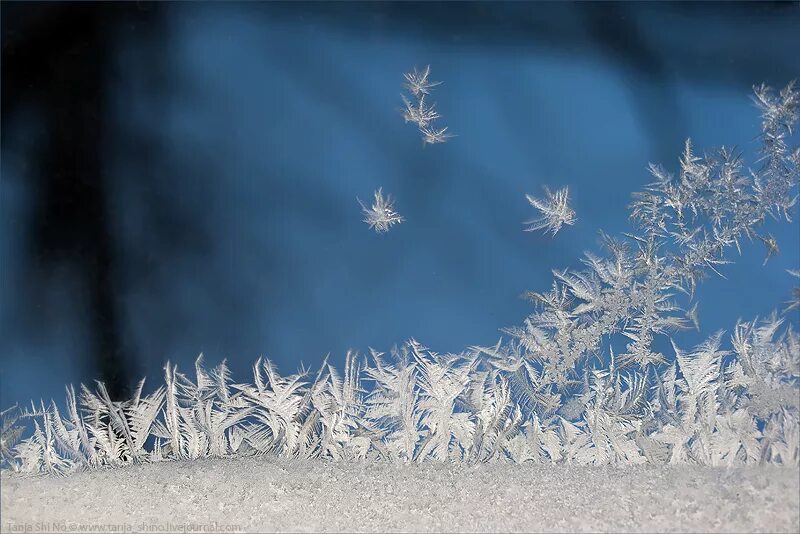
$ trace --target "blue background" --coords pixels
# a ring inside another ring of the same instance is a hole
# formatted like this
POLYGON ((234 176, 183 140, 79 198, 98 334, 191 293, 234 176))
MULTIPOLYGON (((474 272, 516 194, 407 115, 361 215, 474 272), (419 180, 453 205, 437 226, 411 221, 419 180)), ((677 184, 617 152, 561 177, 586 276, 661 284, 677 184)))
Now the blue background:
MULTIPOLYGON (((249 380, 249 367, 260 354, 273 359, 287 374, 302 365, 318 366, 327 353, 338 364, 347 350, 386 349, 411 337, 439 352, 459 351, 473 344, 494 344, 501 328, 519 324, 532 309, 521 293, 550 288, 553 268, 578 267, 583 250, 598 250, 598 229, 613 234, 631 230, 626 207, 633 193, 649 182, 647 162, 659 162, 674 172, 686 137, 702 152, 720 145, 737 146, 755 166, 760 117, 750 99, 752 85, 763 81, 780 88, 800 73, 800 13, 797 4, 595 4, 182 4, 161 4, 156 23, 115 17, 105 109, 111 129, 101 148, 117 266, 113 298, 120 313, 120 341, 133 378, 148 375, 154 388, 166 359, 187 370, 200 351, 210 364, 227 357, 238 381, 249 380), (428 64, 441 84, 432 95, 454 137, 447 144, 423 147, 415 128, 404 123, 400 113, 403 72, 428 64), (552 237, 523 231, 523 222, 536 215, 523 195, 540 195, 543 186, 569 186, 579 222, 552 237), (378 236, 363 223, 356 196, 366 201, 379 186, 392 195, 406 222, 378 236)), ((47 126, 33 97, 4 118, 0 205, 2 404, 63 395, 63 384, 91 381, 98 372, 88 359, 87 299, 69 258, 39 277, 25 253, 37 191, 28 177, 47 126)), ((743 256, 722 270, 728 279, 710 278, 699 289, 701 331, 678 334, 677 343, 686 347, 719 329, 730 331, 737 319, 765 315, 788 299, 795 280, 784 271, 800 266, 800 229, 796 222, 767 224, 778 240, 782 251, 762 268, 763 244, 746 243, 743 256)))

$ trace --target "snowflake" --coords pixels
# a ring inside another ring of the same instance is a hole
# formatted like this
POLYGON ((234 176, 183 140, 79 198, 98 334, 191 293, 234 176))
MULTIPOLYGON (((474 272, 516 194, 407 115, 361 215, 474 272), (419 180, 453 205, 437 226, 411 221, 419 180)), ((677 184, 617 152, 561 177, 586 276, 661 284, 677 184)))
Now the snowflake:
POLYGON ((563 224, 572 225, 577 221, 574 210, 569 205, 569 194, 567 186, 553 193, 545 186, 546 199, 538 199, 530 195, 526 194, 526 198, 532 206, 541 212, 541 217, 523 223, 530 225, 525 231, 545 230, 554 236, 561 228, 563 224))
POLYGON ((384 198, 381 187, 374 194, 374 203, 369 209, 359 200, 364 216, 363 221, 378 233, 384 233, 388 231, 392 225, 404 222, 404 218, 395 211, 393 199, 388 195, 384 198))

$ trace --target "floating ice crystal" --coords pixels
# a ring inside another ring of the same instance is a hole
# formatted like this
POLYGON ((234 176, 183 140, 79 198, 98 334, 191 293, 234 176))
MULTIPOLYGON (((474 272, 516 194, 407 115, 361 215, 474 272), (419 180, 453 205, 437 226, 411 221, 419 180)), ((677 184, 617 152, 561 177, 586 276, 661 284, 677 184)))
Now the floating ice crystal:
POLYGON ((402 223, 405 219, 395 211, 393 199, 388 194, 385 198, 380 187, 374 194, 374 202, 372 206, 368 208, 359 200, 364 216, 363 221, 378 233, 384 233, 388 231, 392 225, 402 223))

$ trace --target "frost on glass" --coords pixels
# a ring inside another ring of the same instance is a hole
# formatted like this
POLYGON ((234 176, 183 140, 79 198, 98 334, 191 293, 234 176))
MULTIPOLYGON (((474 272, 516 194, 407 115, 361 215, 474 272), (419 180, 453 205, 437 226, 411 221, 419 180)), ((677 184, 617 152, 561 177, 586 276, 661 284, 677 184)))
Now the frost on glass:
MULTIPOLYGON (((536 308, 519 326, 505 329, 508 338, 488 347, 470 347, 457 354, 439 354, 412 339, 387 354, 372 350, 367 358, 348 352, 343 372, 326 363, 320 369, 283 376, 268 359, 255 362, 251 382, 233 383, 226 362, 208 369, 199 357, 191 374, 166 364, 163 385, 147 395, 141 382, 132 400, 111 402, 104 386, 68 388, 64 407, 52 403, 3 411, 1 451, 4 468, 29 473, 65 473, 80 469, 177 459, 268 454, 286 457, 399 462, 517 462, 591 464, 799 465, 800 461, 800 336, 777 312, 769 317, 738 322, 730 333, 716 332, 692 349, 673 339, 672 349, 660 353, 653 340, 699 324, 700 310, 694 296, 697 285, 708 274, 718 274, 744 239, 764 242, 767 258, 778 250, 774 238, 761 229, 767 217, 788 219, 796 200, 800 151, 787 143, 798 113, 798 93, 791 84, 778 94, 763 85, 755 88, 755 100, 762 112, 761 159, 746 165, 739 153, 724 148, 701 156, 688 141, 675 174, 651 164, 652 183, 635 195, 631 208, 633 231, 618 237, 605 236, 603 253, 586 253, 581 270, 555 270, 551 289, 528 293, 536 308)), ((379 233, 400 220, 379 189, 372 208, 364 207, 365 221, 379 233)), ((545 228, 554 233, 568 220, 566 191, 540 204, 554 213, 545 228)), ((423 97, 432 87, 427 70, 407 76, 411 95, 423 97)), ((796 291, 786 310, 798 306, 796 291)))

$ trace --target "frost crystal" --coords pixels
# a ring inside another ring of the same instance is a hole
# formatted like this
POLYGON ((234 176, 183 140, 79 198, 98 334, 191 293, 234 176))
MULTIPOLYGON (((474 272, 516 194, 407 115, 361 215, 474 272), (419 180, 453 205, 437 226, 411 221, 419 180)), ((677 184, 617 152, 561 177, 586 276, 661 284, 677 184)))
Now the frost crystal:
POLYGON ((574 225, 576 218, 575 212, 569 205, 569 193, 567 187, 560 189, 553 194, 547 187, 544 187, 547 198, 539 199, 526 194, 526 198, 532 206, 541 212, 541 217, 523 223, 530 225, 525 231, 530 231, 545 230, 554 236, 561 229, 562 225, 574 225))
POLYGON ((446 133, 448 127, 443 127, 445 128, 437 129, 421 128, 422 138, 424 143, 429 144, 443 143, 449 138, 454 136, 446 133))
POLYGON ((402 94, 403 101, 406 107, 404 111, 404 118, 406 122, 414 122, 422 132, 426 129, 431 122, 441 117, 434 109, 434 105, 428 106, 424 100, 424 96, 416 102, 411 102, 402 94))
POLYGON ((422 95, 430 94, 430 90, 434 87, 441 84, 443 82, 433 82, 428 80, 430 73, 430 65, 427 65, 420 73, 415 66, 413 72, 405 73, 404 76, 407 81, 405 85, 408 90, 416 97, 420 97, 422 95))
POLYGON ((402 223, 405 219, 395 211, 393 199, 388 195, 384 198, 381 187, 374 194, 374 202, 372 206, 368 208, 359 200, 364 216, 363 221, 378 233, 384 233, 388 231, 392 225, 402 223))
POLYGON ((404 85, 410 92, 413 98, 409 98, 405 95, 401 95, 404 105, 403 116, 406 123, 411 122, 418 127, 424 144, 435 144, 444 142, 454 135, 446 133, 448 127, 434 128, 431 124, 442 116, 435 110, 435 104, 426 104, 425 97, 430 94, 432 88, 443 83, 429 81, 430 64, 420 72, 415 67, 413 71, 403 75, 407 81, 404 85))

